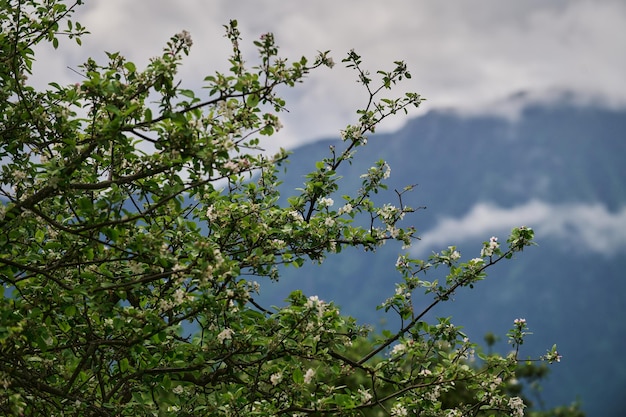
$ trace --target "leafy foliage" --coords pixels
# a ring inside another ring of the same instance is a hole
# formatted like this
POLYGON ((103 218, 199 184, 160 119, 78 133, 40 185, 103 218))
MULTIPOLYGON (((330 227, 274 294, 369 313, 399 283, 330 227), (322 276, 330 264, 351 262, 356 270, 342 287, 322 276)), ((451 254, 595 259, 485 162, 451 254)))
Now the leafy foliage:
MULTIPOLYGON (((32 46, 47 40, 56 48, 61 33, 80 41, 84 28, 68 20, 80 1, 68 6, 59 0, 2 2, 0 127, 1 191, 4 201, 0 207, 0 280, 5 291, 0 310, 0 410, 6 415, 134 416, 139 415, 357 415, 372 412, 402 416, 413 410, 423 415, 523 415, 524 402, 503 389, 518 367, 518 351, 526 334, 526 321, 516 321, 509 335, 515 351, 507 357, 480 354, 480 367, 468 361, 475 346, 447 318, 430 325, 422 319, 433 305, 448 300, 459 287, 471 287, 484 278, 486 269, 532 244, 532 228, 515 228, 503 249, 494 237, 485 243, 480 257, 463 262, 453 246, 426 261, 400 256, 397 266, 404 279, 381 308, 396 312, 403 320, 401 327, 370 340, 368 329, 341 315, 335 305, 294 291, 282 308, 262 306, 254 300, 264 278, 279 279, 277 265, 319 261, 347 246, 373 250, 390 239, 409 246, 417 230, 400 226, 405 215, 414 211, 401 198, 410 188, 397 193, 399 203, 376 206, 369 197, 384 187, 390 169, 383 160, 363 174, 361 188, 337 208, 329 195, 341 189, 337 167, 349 162, 382 120, 423 102, 417 93, 394 99, 377 97, 411 75, 402 61, 372 77, 362 66, 361 57, 352 50, 343 62, 356 71, 370 98, 354 124, 341 131, 345 147, 316 164, 299 193, 280 206, 278 167, 287 157, 285 150, 270 156, 262 152, 260 139, 282 128, 277 114, 286 108, 277 87, 294 86, 315 68, 334 65, 328 53, 322 53, 311 63, 305 58, 290 63, 280 57, 271 33, 257 39, 259 65, 249 68, 241 54, 236 20, 225 27, 232 49, 230 73, 206 76, 203 96, 180 88, 175 74, 193 42, 186 30, 172 37, 162 53, 141 70, 118 53, 109 53, 106 65, 90 59, 82 67, 84 81, 39 92, 26 82, 34 59, 32 46), (415 312, 411 296, 420 289, 434 297, 431 306, 415 312), (447 271, 443 279, 426 281, 436 267, 447 271), (449 399, 462 386, 463 401, 449 399)), ((554 346, 542 359, 552 362, 560 358, 554 346)))

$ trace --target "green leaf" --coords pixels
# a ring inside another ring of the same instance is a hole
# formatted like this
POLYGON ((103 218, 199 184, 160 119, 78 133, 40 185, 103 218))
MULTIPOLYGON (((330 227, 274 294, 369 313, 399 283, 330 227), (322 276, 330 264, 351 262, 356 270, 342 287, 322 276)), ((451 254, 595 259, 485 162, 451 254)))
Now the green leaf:
POLYGON ((182 89, 178 91, 180 95, 190 98, 195 98, 195 94, 193 90, 183 89, 182 89))
POLYGON ((44 241, 45 237, 45 233, 42 229, 38 229, 35 233, 35 240, 37 243, 41 243, 44 241))
POLYGON ((124 68, 125 68, 130 72, 132 73, 136 72, 136 67, 134 63, 130 62, 125 62, 124 64, 124 68))
POLYGON ((64 311, 66 316, 71 317, 72 317, 76 314, 77 310, 75 305, 70 305, 66 307, 64 311))
POLYGON ((122 373, 126 372, 129 368, 129 362, 128 358, 122 358, 119 362, 119 366, 120 370, 122 373))
POLYGON ((304 381, 304 377, 302 372, 300 368, 296 367, 293 371, 292 376, 294 383, 298 384, 302 384, 304 381))
POLYGON ((246 105, 249 107, 254 108, 258 106, 260 99, 260 97, 256 94, 249 94, 246 100, 246 105))

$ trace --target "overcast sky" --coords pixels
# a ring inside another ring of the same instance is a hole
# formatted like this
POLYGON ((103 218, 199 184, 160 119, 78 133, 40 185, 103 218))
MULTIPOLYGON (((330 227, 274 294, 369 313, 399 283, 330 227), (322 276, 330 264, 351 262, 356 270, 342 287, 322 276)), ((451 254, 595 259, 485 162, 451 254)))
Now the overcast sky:
MULTIPOLYGON (((217 69, 224 70, 230 48, 222 27, 231 19, 237 19, 244 38, 242 44, 254 59, 251 42, 264 32, 273 32, 284 55, 293 59, 305 55, 313 58, 318 50, 330 50, 337 63, 352 48, 362 56, 365 66, 373 72, 379 69, 393 69, 393 60, 406 60, 414 77, 402 88, 423 94, 428 100, 415 114, 434 109, 447 108, 476 113, 511 110, 504 100, 515 92, 528 91, 531 97, 547 99, 567 90, 576 93, 578 100, 600 102, 612 107, 626 107, 626 0, 595 0, 531 0, 525 1, 473 0, 420 1, 337 0, 293 1, 271 0, 89 0, 76 17, 90 30, 81 49, 69 41, 58 51, 41 51, 37 68, 41 81, 77 82, 80 77, 65 66, 78 67, 89 55, 104 61, 102 51, 119 51, 140 65, 159 53, 170 36, 184 29, 191 32, 194 45, 181 73, 186 86, 199 87, 203 78, 217 69)), ((337 65, 334 69, 319 69, 303 84, 286 94, 290 111, 283 119, 285 126, 278 139, 281 145, 288 147, 324 136, 336 136, 339 129, 354 120, 354 110, 363 105, 366 98, 353 72, 337 65)), ((384 127, 391 130, 402 124, 407 118, 400 116, 384 127)))

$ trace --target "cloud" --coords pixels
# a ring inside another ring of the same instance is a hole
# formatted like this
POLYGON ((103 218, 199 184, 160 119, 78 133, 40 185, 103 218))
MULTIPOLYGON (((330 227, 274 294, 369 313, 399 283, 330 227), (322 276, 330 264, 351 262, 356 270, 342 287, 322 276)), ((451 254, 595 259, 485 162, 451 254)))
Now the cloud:
POLYGON ((504 208, 488 203, 478 203, 464 216, 458 219, 448 218, 441 219, 433 228, 422 235, 420 242, 414 245, 414 255, 423 255, 446 247, 451 244, 461 244, 468 241, 480 242, 488 240, 491 235, 500 236, 502 241, 512 228, 524 225, 534 229, 537 241, 554 238, 559 240, 566 250, 595 253, 610 256, 626 251, 626 207, 616 212, 609 212, 605 206, 598 203, 588 204, 579 203, 561 204, 550 204, 542 201, 532 200, 525 204, 511 208, 504 208))
MULTIPOLYGON (((77 17, 93 33, 84 39, 84 47, 64 46, 57 51, 43 47, 38 62, 39 76, 44 81, 75 82, 80 79, 65 66, 76 67, 89 56, 103 57, 102 51, 120 51, 130 59, 145 63, 149 57, 156 55, 170 36, 183 29, 190 30, 195 44, 180 75, 190 87, 199 88, 205 75, 228 67, 229 44, 223 37, 223 26, 231 19, 238 19, 248 60, 253 60, 252 41, 264 32, 274 32, 282 54, 293 59, 304 55, 313 57, 318 50, 332 50, 337 62, 352 48, 362 55, 364 66, 372 72, 393 67, 393 60, 406 60, 414 76, 397 91, 416 91, 428 98, 424 109, 450 108, 469 113, 516 111, 502 105, 502 98, 523 90, 540 94, 569 90, 582 97, 614 107, 626 106, 626 83, 622 83, 626 65, 626 54, 620 53, 626 43, 626 3, 620 0, 593 2, 589 0, 505 2, 498 0, 452 0, 441 2, 398 0, 392 3, 373 0, 320 0, 313 2, 288 2, 277 0, 202 1, 136 0, 109 0, 87 3, 77 17)), ((285 92, 290 112, 284 116, 285 129, 276 139, 278 145, 290 147, 328 135, 336 136, 340 128, 356 119, 354 111, 367 103, 366 91, 355 82, 355 73, 338 65, 332 70, 322 69, 313 73, 305 83, 285 92)), ((385 131, 398 128, 407 118, 398 116, 384 126, 385 131)))

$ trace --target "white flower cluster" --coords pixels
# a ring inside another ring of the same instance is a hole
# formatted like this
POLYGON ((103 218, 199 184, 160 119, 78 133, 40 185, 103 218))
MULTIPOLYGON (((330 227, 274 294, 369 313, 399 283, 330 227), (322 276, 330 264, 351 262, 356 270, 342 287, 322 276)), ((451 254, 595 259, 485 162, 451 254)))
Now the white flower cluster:
POLYGON ((377 213, 384 223, 388 225, 395 223, 397 220, 401 220, 404 216, 405 213, 398 208, 390 204, 385 204, 383 207, 377 210, 377 213))
POLYGON ((239 158, 241 159, 231 160, 228 161, 222 166, 226 169, 233 172, 240 172, 250 167, 250 162, 249 160, 244 158, 239 158))
POLYGON ((385 162, 383 166, 384 171, 383 178, 383 179, 387 179, 390 177, 391 173, 391 169, 389 165, 385 162))
POLYGON ((316 60, 316 62, 318 62, 323 65, 327 66, 329 68, 333 68, 335 64, 333 58, 328 56, 326 51, 326 53, 324 53, 320 52, 316 60))
POLYGON ((301 213, 296 210, 291 210, 289 213, 293 220, 297 221, 295 222, 300 222, 304 221, 304 218, 301 213))
POLYGON ((358 142, 364 146, 367 142, 367 137, 363 135, 362 128, 361 126, 356 126, 348 125, 344 130, 340 130, 340 136, 343 141, 352 140, 350 141, 358 142))
POLYGON ((218 217, 217 209, 216 211, 214 207, 214 206, 210 206, 207 208, 206 215, 210 222, 211 221, 215 221, 218 217))
POLYGON ((469 266, 472 267, 479 267, 483 265, 484 261, 482 258, 474 258, 469 261, 469 266))
POLYGON ((284 126, 281 122, 279 118, 277 116, 270 113, 266 113, 264 117, 266 125, 274 128, 276 132, 280 131, 284 126))
POLYGON ((23 171, 19 170, 15 170, 14 172, 13 170, 13 178, 18 181, 23 181, 25 178, 26 180, 26 173, 23 171))
POLYGON ((410 266, 409 259, 407 255, 399 255, 395 264, 396 268, 407 268, 410 266))
POLYGON ((511 415, 514 417, 523 417, 525 405, 523 401, 520 397, 513 397, 509 399, 508 404, 513 414, 511 415))
POLYGON ((382 179, 388 179, 391 174, 391 168, 385 161, 380 168, 376 166, 369 168, 367 173, 360 175, 360 178, 364 179, 368 178, 373 181, 378 182, 382 179))
POLYGON ((306 372, 304 376, 304 383, 307 384, 311 383, 314 377, 316 372, 313 369, 309 368, 306 372))
POLYGON ((191 47, 193 43, 190 33, 186 30, 183 30, 183 31, 175 35, 178 40, 183 41, 183 42, 187 47, 191 47))
POLYGON ((369 389, 363 389, 361 388, 357 390, 361 396, 363 403, 368 403, 373 397, 372 395, 369 391, 369 389))
POLYGON ((393 356, 398 356, 402 354, 406 351, 406 347, 404 344, 400 343, 397 343, 392 349, 390 353, 390 356, 395 357, 393 356))
POLYGON ((471 344, 469 338, 465 337, 463 340, 464 346, 460 352, 460 357, 463 359, 471 361, 469 362, 474 362, 475 360, 475 349, 473 349, 471 344))
POLYGON ((441 390, 441 385, 434 385, 428 390, 424 393, 424 398, 432 402, 434 402, 438 401, 440 396, 441 390))
POLYGON ((334 204, 334 200, 331 198, 325 197, 318 199, 318 206, 321 208, 330 207, 334 204))
POLYGON ((275 386, 279 384, 282 380, 282 378, 283 376, 281 372, 276 372, 270 376, 270 381, 273 386, 275 386))
POLYGON ((178 288, 174 293, 171 298, 162 298, 159 302, 159 309, 161 312, 165 312, 174 308, 184 303, 190 297, 184 289, 178 288))
POLYGON ((230 120, 233 118, 234 114, 234 110, 237 106, 237 102, 235 101, 230 101, 222 100, 217 103, 217 110, 219 115, 223 116, 225 120, 230 120))
POLYGON ((410 299, 411 297, 411 292, 406 288, 408 287, 404 284, 398 284, 395 291, 396 296, 400 296, 406 300, 410 299))
POLYGON ((486 387, 489 391, 493 392, 497 391, 502 383, 502 379, 500 377, 496 377, 492 380, 493 381, 487 382, 481 385, 486 386, 486 387))
POLYGON ((190 127, 194 129, 199 130, 200 130, 204 128, 204 123, 203 119, 192 119, 188 121, 189 128, 190 127))
POLYGON ((351 213, 353 209, 353 206, 349 203, 346 204, 340 208, 339 207, 338 214, 340 215, 344 214, 351 213))
POLYGON ((401 417, 408 416, 408 410, 402 405, 398 403, 396 403, 391 407, 390 414, 393 417, 401 417))
POLYGON ((457 328, 453 324, 447 323, 440 323, 435 326, 444 336, 449 337, 455 336, 457 332, 457 328))
POLYGON ((326 303, 322 300, 320 300, 318 296, 310 296, 307 301, 305 305, 308 309, 313 309, 317 310, 317 313, 318 317, 322 317, 324 313, 326 310, 326 303))
POLYGON ((548 352, 547 354, 542 356, 541 358, 546 361, 550 363, 556 362, 560 362, 562 358, 562 354, 561 356, 556 349, 552 349, 554 350, 548 352))
POLYGON ((234 333, 233 329, 227 328, 226 328, 220 332, 217 336, 217 338, 220 343, 224 343, 224 341, 229 340, 231 340, 234 333))
POLYGON ((499 247, 498 238, 494 236, 492 236, 489 241, 489 242, 485 244, 481 251, 481 257, 488 257, 493 255, 495 250, 499 247))

